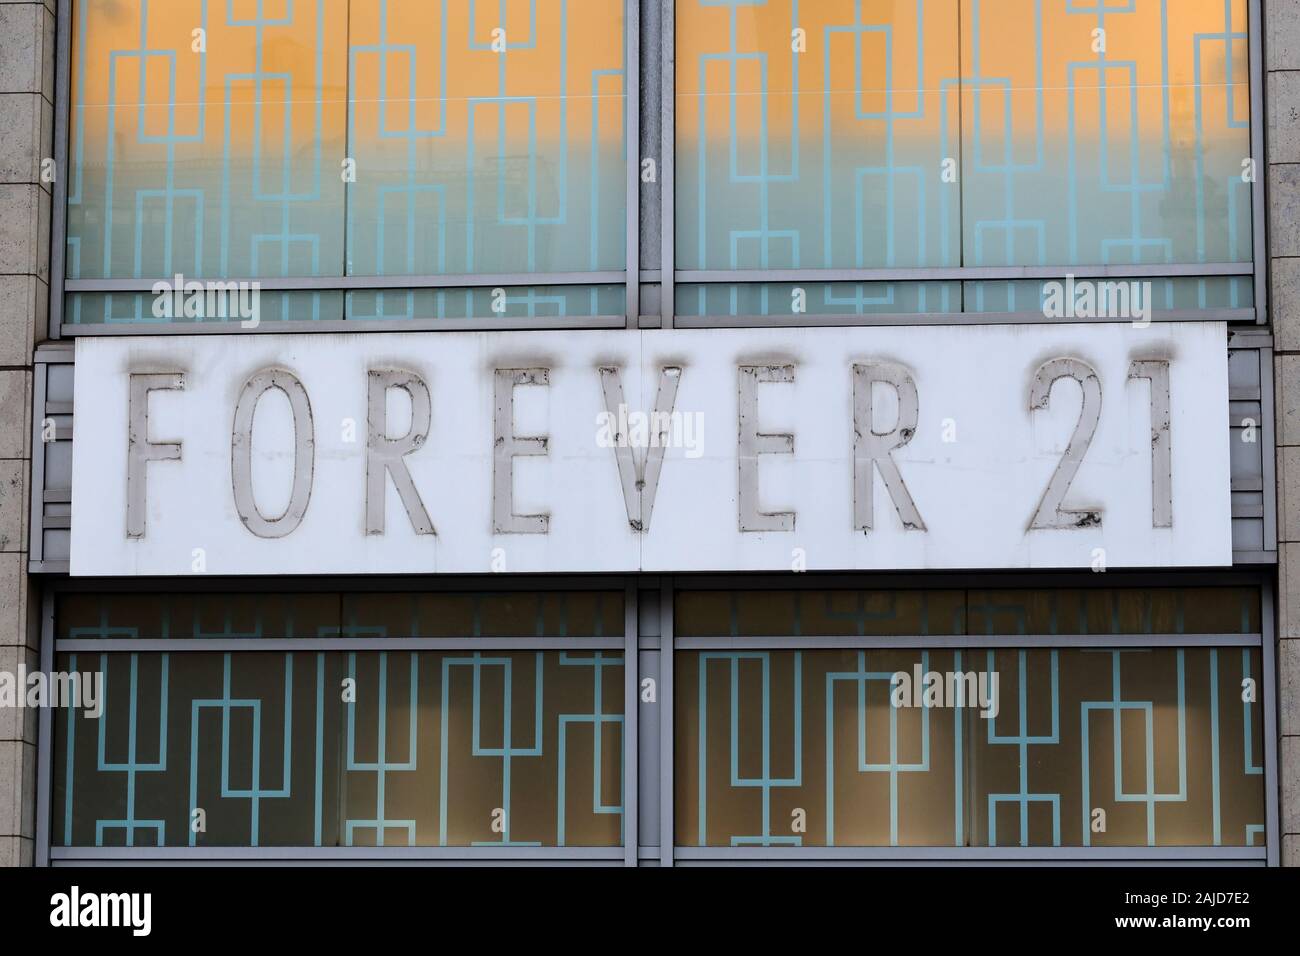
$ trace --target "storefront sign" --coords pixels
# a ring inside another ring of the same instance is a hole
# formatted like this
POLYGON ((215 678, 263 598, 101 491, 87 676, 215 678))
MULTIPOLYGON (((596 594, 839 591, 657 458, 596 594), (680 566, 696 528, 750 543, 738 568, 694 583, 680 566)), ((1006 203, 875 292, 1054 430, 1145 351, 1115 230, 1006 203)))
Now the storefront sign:
POLYGON ((71 570, 74 575, 126 575, 1003 568, 1087 568, 1227 565, 1231 562, 1226 329, 1222 323, 1131 325, 1083 325, 687 331, 486 332, 90 338, 77 339, 71 570))

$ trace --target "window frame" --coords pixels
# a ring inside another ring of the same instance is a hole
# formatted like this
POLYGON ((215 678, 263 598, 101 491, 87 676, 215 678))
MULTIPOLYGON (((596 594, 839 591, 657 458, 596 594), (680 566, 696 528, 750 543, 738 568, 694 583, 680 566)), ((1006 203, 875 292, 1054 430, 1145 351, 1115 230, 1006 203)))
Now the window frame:
MULTIPOLYGON (((557 329, 786 327, 1043 323, 1042 311, 762 316, 678 316, 674 310, 677 284, 725 285, 756 282, 1007 281, 1031 279, 1100 278, 1250 277, 1255 300, 1251 309, 1168 310, 1153 315, 1153 321, 1219 321, 1268 324, 1267 177, 1261 174, 1266 121, 1261 0, 1247 0, 1250 100, 1250 149, 1257 168, 1252 190, 1252 256, 1250 262, 1151 266, 940 267, 915 269, 807 269, 760 272, 695 271, 675 269, 675 68, 676 0, 623 0, 625 32, 626 263, 624 271, 474 275, 359 276, 257 280, 265 291, 318 291, 440 289, 557 285, 625 285, 625 314, 547 320, 528 317, 430 320, 344 320, 268 322, 247 330, 235 322, 89 324, 78 326, 63 322, 66 296, 82 292, 149 292, 153 280, 117 279, 67 279, 67 175, 58 174, 53 188, 48 338, 55 339, 92 335, 430 331, 557 329), (653 159, 657 165, 657 183, 641 183, 641 161, 653 159)), ((73 0, 57 0, 54 156, 59 171, 68 169, 73 0)))
MULTIPOLYGON (((561 646, 622 648, 624 657, 624 777, 624 845, 612 848, 346 847, 67 848, 52 845, 53 711, 40 710, 37 757, 36 864, 47 865, 123 862, 146 864, 287 862, 318 865, 377 863, 401 864, 764 865, 943 863, 991 865, 1065 862, 1089 865, 1155 863, 1278 865, 1280 858, 1275 589, 1267 569, 1240 568, 1235 570, 1131 573, 1112 571, 1100 582, 1094 574, 1070 572, 993 573, 623 575, 486 577, 239 579, 50 579, 42 599, 40 668, 52 672, 57 651, 77 649, 54 639, 57 597, 75 593, 215 593, 452 591, 623 590, 625 632, 621 638, 433 638, 402 641, 402 650, 504 647, 525 651, 561 646), (1265 810, 1263 847, 801 847, 691 847, 675 845, 674 713, 673 674, 676 650, 735 649, 739 640, 747 647, 780 649, 927 647, 1258 647, 1261 653, 1265 810), (786 590, 883 589, 1136 589, 1158 587, 1206 587, 1218 585, 1260 589, 1260 632, 1228 635, 973 635, 967 636, 702 638, 676 637, 673 616, 678 591, 774 589, 786 590), (640 702, 644 680, 655 681, 655 704, 640 702)), ((168 653, 234 650, 247 653, 283 651, 283 647, 256 647, 263 639, 175 640, 168 653)), ((143 641, 92 639, 95 650, 146 651, 143 641)), ((339 639, 294 638, 292 650, 338 649, 339 639)), ((360 639, 343 639, 353 646, 377 648, 360 639)))

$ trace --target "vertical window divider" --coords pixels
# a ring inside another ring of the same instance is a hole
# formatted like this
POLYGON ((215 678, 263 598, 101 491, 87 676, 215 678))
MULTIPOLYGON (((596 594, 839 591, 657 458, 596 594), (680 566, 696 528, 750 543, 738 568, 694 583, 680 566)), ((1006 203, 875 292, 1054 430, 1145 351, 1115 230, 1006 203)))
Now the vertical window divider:
POLYGON ((675 0, 661 0, 661 102, 659 179, 661 246, 661 327, 668 330, 674 327, 675 305, 675 55, 675 0))
POLYGON ((639 677, 639 626, 638 591, 635 576, 625 582, 624 612, 624 660, 623 777, 623 835, 624 865, 630 867, 638 866, 639 846, 639 819, 638 790, 640 783, 638 776, 639 756, 638 699, 639 677))
POLYGON ((47 334, 50 339, 60 339, 64 306, 64 286, 66 269, 67 235, 67 206, 68 188, 71 62, 72 0, 58 0, 56 11, 56 47, 54 121, 54 157, 56 174, 52 195, 48 284, 48 306, 47 334))
POLYGON ((626 244, 626 329, 636 329, 639 323, 640 307, 640 101, 641 76, 640 21, 640 0, 625 0, 624 28, 625 36, 624 90, 626 200, 625 226, 626 244))

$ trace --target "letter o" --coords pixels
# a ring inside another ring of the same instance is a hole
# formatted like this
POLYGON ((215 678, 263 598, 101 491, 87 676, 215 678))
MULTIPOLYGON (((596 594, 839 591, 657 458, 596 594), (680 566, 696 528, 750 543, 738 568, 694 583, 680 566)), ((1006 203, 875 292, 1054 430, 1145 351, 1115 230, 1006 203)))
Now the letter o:
POLYGON ((314 427, 308 395, 300 380, 289 371, 281 369, 265 369, 253 375, 245 385, 237 402, 232 433, 232 476, 235 507, 244 525, 257 537, 271 539, 284 537, 296 530, 305 516, 312 490, 314 470, 314 427), (280 389, 289 400, 293 419, 295 440, 292 490, 288 505, 282 515, 270 519, 263 515, 257 505, 252 485, 252 431, 255 412, 262 397, 272 389, 280 389))

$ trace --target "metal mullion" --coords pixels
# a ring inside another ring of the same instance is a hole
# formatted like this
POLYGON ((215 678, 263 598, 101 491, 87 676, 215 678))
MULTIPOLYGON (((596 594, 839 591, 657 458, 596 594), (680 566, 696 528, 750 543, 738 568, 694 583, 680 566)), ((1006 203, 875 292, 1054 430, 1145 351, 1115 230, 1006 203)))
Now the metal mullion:
POLYGON ((1255 181, 1252 185, 1252 258, 1254 285, 1254 305, 1257 315, 1257 322, 1262 325, 1267 323, 1269 314, 1268 273, 1269 259, 1267 223, 1267 183, 1269 167, 1265 139, 1267 116, 1265 101, 1265 69, 1263 47, 1264 24, 1261 0, 1250 0, 1248 14, 1249 74, 1251 109, 1250 138, 1255 170, 1255 181))
POLYGON ((914 267, 908 268, 851 268, 764 270, 687 270, 675 272, 676 282, 699 284, 758 284, 803 282, 993 281, 1076 278, 1197 278, 1252 275, 1252 263, 1227 263, 1197 264, 1125 264, 1103 265, 914 267))
POLYGON ((33 367, 31 446, 28 540, 28 558, 29 566, 41 564, 44 556, 45 488, 46 445, 43 439, 43 422, 47 415, 48 373, 48 363, 37 361, 33 367))
POLYGON ((58 0, 56 8, 56 51, 54 105, 54 157, 56 174, 52 195, 50 264, 48 278, 48 308, 47 333, 50 340, 62 337, 62 327, 67 244, 67 184, 69 176, 69 150, 72 9, 72 0, 58 0))
POLYGON ((639 835, 638 778, 638 759, 639 737, 638 726, 639 648, 638 588, 635 578, 629 578, 625 588, 623 741, 622 755, 623 763, 623 834, 624 866, 638 866, 639 835))
MULTIPOLYGON (((51 823, 53 784, 53 712, 51 707, 41 707, 38 715, 37 758, 36 833, 34 866, 50 866, 51 823)), ((54 673, 54 596, 48 588, 43 592, 40 631, 40 666, 43 673, 49 675, 54 673)))
POLYGON ((1262 689, 1264 716, 1263 738, 1264 742, 1265 810, 1265 841, 1269 866, 1279 866, 1281 835, 1279 820, 1279 808, 1280 798, 1278 764, 1278 730, 1277 701, 1281 690, 1276 671, 1277 630, 1275 626, 1273 595, 1271 587, 1265 586, 1263 590, 1261 612, 1261 625, 1267 637, 1261 650, 1261 677, 1259 685, 1262 689))
POLYGON ((961 862, 1023 862, 1060 861, 1072 863, 1091 862, 1163 862, 1215 860, 1264 861, 1263 848, 1245 847, 1183 846, 1155 847, 934 847, 917 846, 913 847, 677 847, 678 860, 693 862, 757 862, 778 861, 787 863, 810 862, 895 862, 900 861, 961 862))
MULTIPOLYGON (((309 276, 263 277, 252 276, 234 277, 192 276, 186 280, 198 282, 247 283, 264 292, 305 291, 352 291, 556 286, 561 285, 624 285, 626 277, 623 271, 579 271, 554 273, 448 274, 309 276)), ((158 282, 171 282, 175 276, 158 276, 150 278, 110 278, 65 280, 64 289, 71 293, 100 292, 151 292, 158 282)))
POLYGON ((640 0, 625 0, 624 9, 625 54, 624 92, 626 204, 625 221, 626 290, 625 295, 626 329, 638 328, 640 309, 640 83, 640 0))
POLYGON ((661 329, 675 328, 675 118, 675 0, 661 0, 661 133, 659 178, 660 182, 661 263, 661 297, 660 320, 661 329))
POLYGON ((794 651, 820 649, 886 650, 891 649, 948 649, 981 650, 987 648, 1113 648, 1258 647, 1266 645, 1261 634, 1215 634, 1035 635, 969 635, 824 636, 684 637, 676 639, 676 647, 681 650, 777 649, 794 651))
POLYGON ((1278 549, 1277 534, 1276 437, 1274 429, 1276 396, 1274 384, 1273 347, 1259 348, 1261 392, 1260 401, 1260 428, 1263 434, 1262 464, 1262 495, 1264 515, 1263 551, 1273 553, 1275 560, 1278 549))
POLYGON ((487 650, 517 652, 548 650, 623 650, 626 640, 621 637, 495 637, 411 638, 394 637, 306 638, 132 639, 61 639, 54 642, 56 653, 117 652, 165 652, 169 653, 236 652, 250 653, 376 651, 424 651, 487 650))
MULTIPOLYGON (((953 312, 946 313, 811 314, 769 315, 705 315, 678 316, 675 323, 677 328, 698 329, 768 327, 788 328, 819 327, 937 326, 1046 325, 1086 324, 1094 326, 1104 324, 1131 324, 1132 320, 1119 318, 1084 320, 1066 317, 1046 317, 1040 312, 953 312)), ((1213 309, 1197 310, 1181 309, 1151 312, 1151 321, 1159 323, 1221 321, 1234 323, 1255 321, 1255 309, 1213 309)))
POLYGON ((659 702, 660 774, 660 865, 666 867, 674 866, 675 831, 674 820, 675 785, 674 744, 674 648, 675 641, 674 600, 673 577, 666 575, 662 579, 660 594, 660 658, 658 698, 659 702))
POLYGON ((538 318, 534 317, 465 319, 385 320, 354 319, 350 320, 290 321, 259 324, 256 328, 244 329, 238 321, 203 323, 103 323, 66 326, 63 333, 69 337, 152 335, 183 336, 206 335, 242 335, 349 333, 488 331, 544 331, 624 328, 625 315, 610 316, 538 318))
POLYGON ((323 847, 297 846, 273 847, 82 847, 55 847, 51 853, 52 859, 58 863, 127 861, 133 864, 147 860, 175 862, 186 861, 238 861, 261 862, 278 860, 311 862, 330 861, 347 862, 370 860, 395 862, 402 861, 512 862, 577 860, 581 861, 620 860, 623 852, 619 847, 323 847))
POLYGON ((453 593, 543 591, 549 592, 598 591, 613 595, 619 591, 614 579, 599 574, 552 576, 529 574, 509 575, 491 574, 482 576, 458 575, 403 576, 396 578, 343 576, 218 578, 214 577, 68 578, 51 579, 50 585, 56 593, 134 593, 147 592, 151 594, 234 593, 268 594, 315 593, 358 595, 388 592, 397 593, 449 592, 453 593))
POLYGON ((1032 590, 1044 588, 1060 588, 1107 591, 1133 588, 1208 586, 1260 587, 1267 579, 1256 570, 1195 568, 1186 570, 1158 569, 1131 572, 1114 570, 1106 572, 1107 583, 1097 584, 1098 574, 1089 571, 1003 570, 980 572, 923 571, 871 572, 870 587, 864 587, 863 573, 811 572, 797 574, 773 572, 748 572, 742 576, 704 572, 677 575, 677 588, 684 591, 743 591, 766 590, 807 591, 848 589, 870 591, 895 590, 1032 590))

